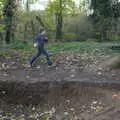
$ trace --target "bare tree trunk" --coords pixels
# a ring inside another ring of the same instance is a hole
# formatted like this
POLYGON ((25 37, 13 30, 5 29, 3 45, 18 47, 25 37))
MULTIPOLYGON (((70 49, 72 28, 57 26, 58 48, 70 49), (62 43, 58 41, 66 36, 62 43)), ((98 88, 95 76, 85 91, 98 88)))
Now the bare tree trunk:
POLYGON ((6 26, 6 34, 5 38, 6 44, 10 44, 11 38, 11 33, 12 25, 10 24, 6 26))
POLYGON ((101 28, 100 33, 101 37, 100 35, 101 39, 101 42, 108 41, 107 31, 108 31, 110 26, 110 22, 107 20, 102 20, 101 23, 101 28))
POLYGON ((0 31, 0 43, 4 42, 3 41, 3 35, 0 31))
POLYGON ((103 29, 101 32, 101 42, 103 42, 108 40, 107 37, 107 31, 103 29))
POLYGON ((33 37, 33 39, 35 35, 35 31, 34 22, 35 21, 31 20, 31 24, 33 37))
POLYGON ((29 23, 25 23, 24 30, 24 41, 26 38, 27 30, 28 24, 29 23))
POLYGON ((29 0, 27 0, 26 3, 26 11, 29 12, 30 10, 29 0))
POLYGON ((63 36, 62 31, 63 22, 62 9, 62 0, 59 0, 59 11, 57 11, 56 16, 56 23, 57 21, 56 26, 56 41, 61 40, 62 40, 62 36, 63 38, 62 34, 63 36))
POLYGON ((47 29, 47 28, 44 23, 40 16, 36 16, 36 20, 40 23, 41 26, 47 29))
POLYGON ((13 0, 7 0, 5 5, 4 8, 4 14, 6 27, 6 31, 5 40, 6 44, 9 44, 11 41, 11 37, 12 33, 11 35, 12 31, 12 24, 13 20, 14 12, 16 6, 15 5, 15 1, 13 0))

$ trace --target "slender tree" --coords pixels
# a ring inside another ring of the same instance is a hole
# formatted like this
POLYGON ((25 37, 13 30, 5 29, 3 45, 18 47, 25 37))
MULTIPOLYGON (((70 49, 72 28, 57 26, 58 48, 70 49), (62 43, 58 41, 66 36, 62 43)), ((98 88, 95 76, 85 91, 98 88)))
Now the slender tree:
POLYGON ((3 35, 4 25, 3 22, 4 24, 3 17, 3 8, 5 0, 4 2, 4 0, 0 0, 0 44, 3 40, 3 35))
POLYGON ((56 40, 62 40, 62 31, 63 21, 62 8, 62 0, 59 0, 59 8, 56 12, 56 40))
POLYGON ((63 38, 63 29, 64 17, 69 16, 67 15, 72 14, 72 16, 75 12, 74 11, 75 2, 72 0, 53 0, 55 1, 50 1, 46 10, 48 12, 52 15, 52 19, 55 18, 55 21, 56 25, 55 23, 56 33, 56 38, 55 36, 57 42, 59 40, 61 41, 63 38))
POLYGON ((5 41, 8 45, 11 41, 11 36, 13 35, 12 32, 12 28, 14 24, 13 23, 13 18, 15 14, 15 10, 17 6, 16 1, 17 0, 6 0, 5 3, 3 11, 5 21, 6 31, 5 37, 5 41))

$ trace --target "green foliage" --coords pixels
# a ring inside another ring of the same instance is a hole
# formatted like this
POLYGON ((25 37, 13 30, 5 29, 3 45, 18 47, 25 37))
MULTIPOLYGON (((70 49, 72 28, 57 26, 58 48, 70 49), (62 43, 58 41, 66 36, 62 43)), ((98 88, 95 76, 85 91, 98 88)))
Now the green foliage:
POLYGON ((26 48, 26 45, 23 43, 16 43, 14 44, 13 45, 13 49, 22 49, 26 48))
POLYGON ((4 50, 0 51, 0 56, 5 57, 5 56, 9 56, 9 54, 7 50, 2 51, 4 50))
POLYGON ((119 35, 115 33, 109 32, 108 35, 110 41, 119 41, 120 40, 120 36, 119 35))
POLYGON ((64 38, 63 31, 65 30, 63 30, 65 18, 69 16, 73 16, 79 13, 79 9, 76 8, 75 3, 73 0, 64 0, 66 1, 60 0, 53 0, 55 1, 50 1, 47 8, 46 7, 46 11, 50 17, 53 22, 53 27, 54 25, 53 29, 54 28, 56 32, 55 36, 56 34, 56 40, 58 39, 60 40, 64 38))
MULTIPOLYGON (((11 42, 19 42, 19 45, 15 43, 15 47, 19 48, 24 49, 24 45, 20 43, 22 43, 22 41, 26 41, 30 44, 32 42, 36 34, 38 34, 40 30, 43 26, 41 24, 36 18, 37 15, 40 19, 41 19, 48 31, 48 37, 50 42, 56 41, 55 40, 57 24, 58 24, 57 18, 59 14, 55 15, 60 12, 61 9, 62 11, 62 26, 63 40, 66 41, 94 41, 101 40, 102 34, 105 39, 103 39, 103 41, 108 39, 111 40, 119 40, 119 18, 118 9, 116 8, 120 8, 117 6, 119 5, 118 0, 116 3, 112 3, 108 0, 104 1, 105 0, 91 0, 91 9, 94 9, 94 13, 91 16, 93 22, 89 21, 91 20, 86 14, 87 9, 85 9, 86 4, 86 0, 81 0, 80 2, 79 9, 75 4, 75 0, 64 0, 62 1, 62 5, 60 8, 59 4, 60 0, 54 0, 48 3, 48 5, 45 10, 41 11, 42 10, 32 11, 27 11, 19 5, 18 5, 17 9, 12 9, 12 12, 14 12, 13 18, 12 19, 5 15, 3 17, 3 9, 8 1, 9 0, 0 0, 0 22, 4 23, 0 25, 0 39, 5 38, 6 27, 10 24, 12 25, 11 30, 11 34, 10 39, 11 37, 11 42), (115 12, 117 9, 117 14, 115 12)), ((39 2, 39 0, 28 0, 29 4, 31 5, 37 2, 39 2)), ((24 5, 25 6, 26 5, 26 1, 25 0, 24 5)), ((12 6, 13 8, 13 3, 12 6)))
POLYGON ((17 41, 11 44, 11 48, 17 50, 21 50, 26 51, 34 49, 33 44, 24 42, 25 41, 18 41, 17 39, 17 41))
POLYGON ((107 40, 110 38, 107 35, 108 31, 109 33, 110 31, 114 26, 116 28, 117 25, 114 23, 112 22, 115 21, 116 23, 116 18, 120 17, 120 11, 119 13, 120 7, 116 7, 120 5, 119 4, 118 0, 110 1, 112 0, 91 0, 91 10, 92 8, 94 12, 93 13, 91 16, 93 21, 94 26, 96 31, 99 31, 100 35, 100 39, 103 41, 107 40))
POLYGON ((69 17, 69 19, 65 21, 68 21, 64 23, 65 25, 64 24, 65 28, 64 26, 65 31, 69 33, 70 32, 75 35, 73 41, 86 41, 88 39, 93 38, 94 34, 93 27, 92 23, 88 20, 90 19, 84 14, 86 13, 80 13, 82 14, 72 17, 74 18, 69 17))
POLYGON ((75 41, 76 39, 76 34, 74 33, 67 33, 65 34, 63 39, 66 41, 70 41, 68 42, 72 41, 75 41))
MULTIPOLYGON (((3 9, 5 1, 4 0, 0 0, 0 21, 3 22, 3 9)), ((4 26, 4 24, 0 24, 0 32, 3 32, 4 26)))
MULTIPOLYGON (((91 0, 91 7, 94 11, 93 15, 97 17, 101 17, 102 16, 105 18, 111 17, 113 13, 112 12, 111 4, 111 0, 104 0, 106 1, 102 0, 97 1, 99 0, 91 0)), ((98 18, 98 19, 99 19, 100 18, 98 18)))
POLYGON ((55 1, 50 1, 47 8, 46 7, 46 11, 50 13, 50 14, 54 14, 59 11, 60 11, 61 8, 62 10, 64 15, 69 14, 74 11, 72 10, 75 9, 75 2, 72 0, 68 0, 62 1, 62 8, 59 7, 59 0, 53 0, 55 1))
POLYGON ((120 45, 120 42, 115 43, 117 42, 106 43, 108 42, 104 43, 92 42, 70 42, 68 43, 61 43, 51 44, 46 48, 49 49, 51 52, 56 53, 57 53, 61 51, 65 51, 78 52, 86 52, 84 51, 89 52, 102 52, 100 53, 105 52, 111 52, 111 50, 109 48, 110 46, 118 44, 116 45, 120 45))

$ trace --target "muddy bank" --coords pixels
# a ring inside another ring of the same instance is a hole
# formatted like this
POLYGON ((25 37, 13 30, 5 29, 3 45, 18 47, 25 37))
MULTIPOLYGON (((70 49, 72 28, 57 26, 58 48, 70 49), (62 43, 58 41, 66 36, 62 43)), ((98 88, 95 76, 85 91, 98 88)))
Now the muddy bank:
POLYGON ((102 68, 98 66, 100 64, 94 63, 89 59, 86 61, 86 58, 82 60, 81 57, 61 54, 62 56, 56 60, 53 66, 49 67, 45 64, 41 64, 31 69, 26 66, 26 64, 19 64, 22 62, 17 62, 16 60, 11 62, 11 59, 5 62, 3 58, 3 63, 1 63, 0 72, 0 119, 3 120, 50 120, 48 119, 57 120, 120 120, 120 74, 119 69, 114 69, 110 71, 106 71, 102 68), (44 116, 44 119, 41 118, 41 115, 44 116))
POLYGON ((20 118, 23 120, 42 120, 41 116, 42 114, 45 118, 44 114, 47 114, 47 118, 49 116, 48 111, 51 112, 52 110, 52 116, 50 116, 52 120, 62 120, 66 119, 81 120, 119 120, 120 118, 119 114, 120 108, 120 85, 96 84, 88 84, 76 82, 47 82, 27 83, 28 84, 21 82, 1 82, 0 85, 0 118, 5 117, 10 118, 10 120, 13 118, 17 119, 20 118), (32 118, 29 117, 32 116, 32 118))
POLYGON ((62 95, 63 99, 68 99, 65 97, 70 97, 70 96, 74 98, 79 96, 80 99, 82 96, 83 95, 90 97, 93 97, 91 96, 92 94, 90 93, 95 93, 92 95, 98 96, 99 96, 99 94, 97 95, 97 91, 102 90, 107 90, 112 91, 110 90, 116 91, 120 90, 120 85, 118 84, 98 84, 94 83, 94 84, 83 82, 84 83, 76 82, 40 82, 33 83, 17 82, 13 81, 13 82, 6 81, 0 83, 0 95, 3 100, 9 103, 28 104, 35 104, 46 103, 50 101, 59 101, 55 99, 57 98, 58 100, 60 96, 60 99, 62 95))

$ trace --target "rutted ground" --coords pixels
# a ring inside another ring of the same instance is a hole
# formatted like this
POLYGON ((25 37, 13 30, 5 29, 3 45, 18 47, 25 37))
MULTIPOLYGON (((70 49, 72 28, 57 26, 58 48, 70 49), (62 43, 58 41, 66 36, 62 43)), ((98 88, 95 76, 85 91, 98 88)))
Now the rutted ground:
POLYGON ((66 82, 58 83, 52 82, 43 83, 37 82, 37 84, 33 84, 26 85, 22 83, 7 83, 3 85, 4 87, 4 91, 0 91, 0 119, 3 120, 46 120, 50 119, 55 120, 119 120, 120 118, 120 92, 119 88, 120 86, 112 86, 108 87, 81 84, 77 82, 66 82))
MULTIPOLYGON (((53 58, 54 64, 49 67, 44 60, 44 58, 38 59, 35 64, 35 67, 32 69, 27 67, 26 61, 21 59, 22 53, 17 51, 9 51, 10 56, 0 56, 0 78, 1 82, 0 87, 0 119, 5 120, 14 120, 18 119, 23 120, 39 120, 43 119, 62 120, 68 119, 77 120, 119 120, 120 118, 119 111, 120 113, 120 96, 119 85, 115 85, 113 90, 109 88, 108 86, 112 84, 116 84, 120 83, 120 69, 112 69, 113 56, 108 56, 97 54, 95 57, 93 54, 85 53, 83 54, 79 53, 75 54, 72 52, 62 52, 57 55, 53 55, 52 60, 53 58), (102 87, 108 83, 107 87, 102 87), (99 86, 97 83, 101 83, 99 86), (107 61, 111 58, 109 62, 107 61), (98 85, 96 88, 95 85, 98 85), (17 103, 17 105, 14 104, 17 103)), ((120 61, 116 58, 118 63, 120 61)))
POLYGON ((27 62, 20 59, 22 55, 19 53, 12 53, 12 56, 10 57, 1 57, 0 64, 0 80, 7 81, 7 80, 18 81, 30 82, 45 81, 72 81, 91 82, 110 82, 120 83, 120 69, 111 69, 111 67, 113 63, 111 62, 119 62, 119 56, 117 55, 114 56, 117 60, 111 60, 111 58, 113 59, 113 56, 106 56, 99 55, 95 56, 90 54, 85 53, 83 54, 75 54, 71 52, 62 52, 57 55, 53 56, 54 65, 53 63, 53 65, 49 67, 46 63, 44 59, 45 58, 38 59, 35 64, 36 66, 32 69, 27 67, 27 62))

